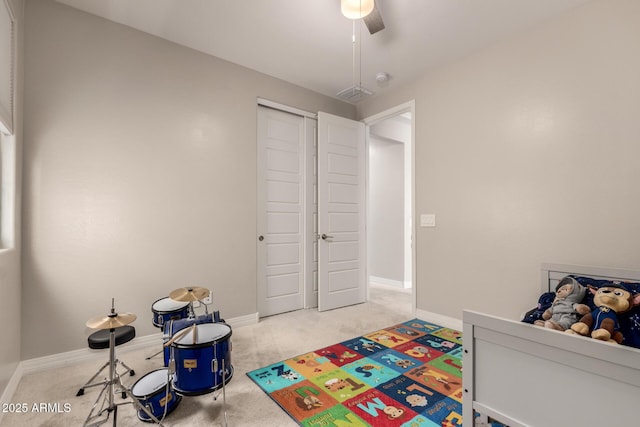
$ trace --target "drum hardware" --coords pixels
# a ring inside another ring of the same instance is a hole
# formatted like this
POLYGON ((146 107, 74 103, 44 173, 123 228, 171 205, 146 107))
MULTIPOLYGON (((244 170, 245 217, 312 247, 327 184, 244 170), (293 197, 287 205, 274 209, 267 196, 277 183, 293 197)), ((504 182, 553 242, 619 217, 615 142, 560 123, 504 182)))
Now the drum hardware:
MULTIPOLYGON (((223 382, 222 386, 223 404, 224 427, 227 427, 228 420, 227 416, 226 393, 226 382, 227 384, 226 375, 225 361, 223 357, 221 364, 222 364, 222 370, 223 382)), ((218 396, 215 392, 213 395, 213 399, 216 400, 218 396)), ((217 358, 216 361, 216 366, 217 364, 217 358)))
POLYGON ((163 354, 164 349, 162 349, 153 354, 145 358, 145 360, 149 360, 161 354, 162 352, 163 354))
MULTIPOLYGON (((110 342, 110 333, 106 330, 99 330, 91 334, 88 339, 89 348, 94 349, 102 349, 109 348, 110 342)), ((128 342, 135 337, 135 328, 132 326, 126 325, 119 328, 114 332, 115 336, 115 346, 128 342)), ((76 396, 84 395, 85 389, 97 386, 102 385, 102 381, 94 383, 93 382, 109 365, 109 360, 77 391, 76 396)), ((126 370, 121 374, 122 376, 128 372, 130 376, 135 376, 135 371, 123 362, 116 358, 115 362, 123 367, 126 370)))
POLYGON ((112 305, 110 313, 105 317, 101 317, 93 318, 86 322, 87 327, 94 329, 109 329, 109 378, 104 381, 103 386, 89 414, 84 423, 85 427, 93 427, 101 425, 107 422, 111 413, 113 412, 113 426, 117 426, 117 412, 118 406, 131 403, 139 410, 143 411, 155 422, 162 426, 160 421, 145 407, 140 403, 122 383, 120 376, 117 372, 116 368, 115 345, 115 329, 126 325, 133 322, 137 317, 133 314, 129 313, 119 314, 115 312, 114 300, 112 297, 112 305), (116 384, 122 392, 122 397, 128 396, 133 401, 115 404, 114 399, 114 391, 116 384), (102 399, 102 403, 98 412, 94 415, 98 404, 102 399), (107 418, 99 419, 105 414, 107 418))

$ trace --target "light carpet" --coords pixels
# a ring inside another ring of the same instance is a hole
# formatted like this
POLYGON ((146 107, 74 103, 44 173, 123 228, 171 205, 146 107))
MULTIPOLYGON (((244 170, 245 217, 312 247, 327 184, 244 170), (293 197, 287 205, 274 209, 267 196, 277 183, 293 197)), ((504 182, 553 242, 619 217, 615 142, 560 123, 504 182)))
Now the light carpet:
MULTIPOLYGON (((248 427, 285 427, 298 425, 250 380, 246 373, 264 366, 390 325, 412 319, 411 296, 409 292, 378 285, 370 287, 371 297, 369 302, 332 311, 302 310, 261 319, 258 323, 234 328, 232 334, 233 349, 231 354, 234 376, 226 388, 227 418, 229 426, 248 427)), ((29 410, 25 412, 5 413, 0 424, 4 427, 61 427, 82 426, 99 392, 98 388, 87 389, 85 395, 76 397, 76 391, 108 360, 108 350, 100 350, 97 360, 35 373, 23 376, 12 399, 7 404, 26 404, 29 410), (64 411, 66 403, 70 411, 58 413, 31 411, 33 404, 58 404, 64 411)), ((186 396, 163 422, 167 426, 224 426, 222 395, 215 401, 211 393, 200 396, 186 396)), ((117 357, 136 371, 136 376, 123 376, 123 382, 130 387, 145 374, 163 366, 162 356, 145 361, 146 357, 161 349, 162 342, 147 349, 117 352, 117 357)), ((139 420, 131 404, 118 407, 117 426, 141 426, 152 425, 139 420)), ((118 396, 115 403, 126 402, 118 396)), ((217 307, 225 317, 224 307, 217 307)), ((106 425, 112 425, 112 418, 106 425)))

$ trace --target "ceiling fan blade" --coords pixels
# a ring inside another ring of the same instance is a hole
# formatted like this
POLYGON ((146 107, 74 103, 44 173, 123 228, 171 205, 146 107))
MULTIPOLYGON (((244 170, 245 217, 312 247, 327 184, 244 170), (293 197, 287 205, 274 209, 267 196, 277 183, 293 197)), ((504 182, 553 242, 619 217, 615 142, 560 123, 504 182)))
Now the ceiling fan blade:
POLYGON ((378 9, 376 4, 374 2, 374 8, 372 12, 363 18, 364 21, 370 33, 370 34, 374 34, 384 29, 385 27, 384 23, 378 9))

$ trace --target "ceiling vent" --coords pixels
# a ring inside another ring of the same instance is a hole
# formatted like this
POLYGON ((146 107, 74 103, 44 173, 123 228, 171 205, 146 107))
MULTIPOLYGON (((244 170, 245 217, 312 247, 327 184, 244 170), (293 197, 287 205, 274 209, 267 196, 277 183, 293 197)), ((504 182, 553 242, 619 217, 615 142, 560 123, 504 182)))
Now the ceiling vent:
POLYGON ((373 92, 361 86, 352 86, 341 91, 336 94, 337 97, 352 103, 356 103, 374 94, 373 92))

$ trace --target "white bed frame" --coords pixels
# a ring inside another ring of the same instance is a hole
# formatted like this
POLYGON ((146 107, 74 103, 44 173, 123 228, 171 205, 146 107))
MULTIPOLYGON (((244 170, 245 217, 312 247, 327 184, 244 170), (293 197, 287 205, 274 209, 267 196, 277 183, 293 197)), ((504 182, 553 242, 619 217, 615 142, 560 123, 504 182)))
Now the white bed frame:
MULTIPOLYGON (((463 420, 474 420, 474 410, 512 427, 520 426, 545 427, 640 425, 640 350, 629 346, 614 345, 521 322, 465 310, 463 314, 463 420)), ((552 264, 542 264, 542 292, 554 291, 559 280, 568 274, 617 280, 640 281, 640 271, 552 264)))

